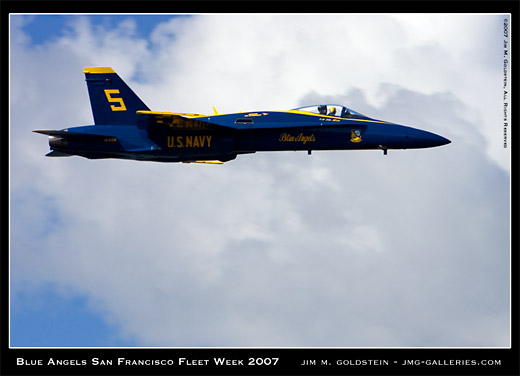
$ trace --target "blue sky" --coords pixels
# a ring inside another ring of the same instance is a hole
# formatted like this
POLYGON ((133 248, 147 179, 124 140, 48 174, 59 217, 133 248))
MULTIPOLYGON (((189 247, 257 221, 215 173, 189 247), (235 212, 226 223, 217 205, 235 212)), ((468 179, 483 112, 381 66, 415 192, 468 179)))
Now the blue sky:
MULTIPOLYGON (((42 15, 26 16, 27 23, 24 30, 31 39, 31 43, 35 45, 39 45, 51 42, 67 33, 72 31, 72 25, 75 19, 83 16, 69 15, 55 15, 51 14, 47 15, 42 15)), ((89 17, 93 26, 97 25, 102 27, 109 28, 120 23, 125 20, 132 20, 136 26, 136 36, 143 38, 148 38, 153 30, 159 23, 168 21, 176 17, 189 17, 189 15, 142 15, 137 17, 132 15, 98 15, 89 17)))
POLYGON ((94 347, 117 346, 135 346, 135 341, 126 341, 116 336, 113 328, 104 321, 99 314, 93 311, 85 297, 68 294, 61 294, 56 291, 56 286, 41 286, 38 290, 26 293, 20 293, 12 296, 11 328, 13 335, 11 339, 11 346, 18 347, 94 347))
POLYGON ((365 347, 509 346, 510 148, 503 148, 502 109, 502 35, 496 32, 506 16, 496 15, 326 15, 111 16, 11 15, 10 164, 11 347, 219 346, 314 346, 365 347), (323 102, 340 103, 369 116, 432 131, 453 140, 443 148, 389 152, 388 157, 376 152, 267 153, 245 156, 219 167, 74 158, 46 158, 48 140, 30 131, 91 124, 92 118, 83 72, 85 66, 112 66, 152 110, 211 113, 214 105, 219 112, 286 109, 323 102))

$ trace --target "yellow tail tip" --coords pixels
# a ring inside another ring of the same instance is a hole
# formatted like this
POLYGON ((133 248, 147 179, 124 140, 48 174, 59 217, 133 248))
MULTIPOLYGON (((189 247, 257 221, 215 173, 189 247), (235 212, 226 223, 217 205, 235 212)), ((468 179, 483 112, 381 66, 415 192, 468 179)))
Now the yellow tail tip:
POLYGON ((110 67, 85 67, 84 69, 84 73, 87 74, 87 73, 92 74, 98 74, 115 73, 115 71, 110 67))

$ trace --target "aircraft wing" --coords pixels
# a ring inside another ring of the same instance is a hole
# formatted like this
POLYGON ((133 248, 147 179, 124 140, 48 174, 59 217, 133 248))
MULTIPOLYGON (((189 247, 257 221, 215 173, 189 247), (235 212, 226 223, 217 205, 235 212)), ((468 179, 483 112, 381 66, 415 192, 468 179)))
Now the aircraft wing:
POLYGON ((65 137, 70 135, 67 131, 59 130, 33 130, 33 132, 50 136, 57 137, 61 137, 65 136, 65 137))
POLYGON ((138 127, 142 129, 147 129, 152 125, 187 130, 185 129, 199 130, 210 129, 214 127, 213 123, 198 121, 200 120, 189 118, 193 116, 201 116, 197 114, 173 113, 169 112, 137 111, 138 118, 137 123, 138 127))

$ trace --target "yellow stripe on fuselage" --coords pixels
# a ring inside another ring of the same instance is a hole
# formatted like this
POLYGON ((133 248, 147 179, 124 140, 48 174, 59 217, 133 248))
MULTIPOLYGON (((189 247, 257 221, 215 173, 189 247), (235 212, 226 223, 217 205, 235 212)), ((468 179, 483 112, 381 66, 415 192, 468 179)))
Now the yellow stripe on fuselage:
MULTIPOLYGON (((374 123, 387 124, 388 122, 376 120, 361 119, 349 118, 343 118, 338 116, 334 116, 318 114, 314 114, 314 113, 296 110, 289 110, 287 111, 266 111, 267 114, 272 113, 283 113, 304 115, 309 116, 313 116, 321 118, 333 119, 338 120, 345 120, 361 122, 367 122, 374 123)), ((241 112, 237 113, 217 114, 208 115, 187 113, 160 112, 148 111, 137 111, 137 113, 142 114, 152 115, 173 116, 182 116, 190 119, 194 119, 204 117, 218 117, 227 115, 231 115, 248 114, 254 112, 241 112)))
MULTIPOLYGON (((172 116, 181 116, 189 118, 200 117, 205 117, 210 115, 195 114, 189 113, 176 113, 170 112, 164 111, 166 112, 149 111, 139 110, 141 111, 137 111, 137 114, 151 115, 172 116)), ((217 115, 220 116, 221 114, 217 115)))

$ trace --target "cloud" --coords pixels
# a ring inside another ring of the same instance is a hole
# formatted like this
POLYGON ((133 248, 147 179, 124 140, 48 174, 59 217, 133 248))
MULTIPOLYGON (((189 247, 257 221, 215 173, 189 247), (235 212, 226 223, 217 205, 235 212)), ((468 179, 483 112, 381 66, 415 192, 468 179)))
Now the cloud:
MULTIPOLYGON (((404 16, 205 16, 177 19, 157 25, 148 41, 138 36, 131 20, 111 27, 95 26, 82 16, 71 30, 53 42, 33 49, 23 37, 23 22, 12 22, 12 35, 18 35, 11 52, 11 264, 13 294, 49 281, 89 296, 90 305, 125 338, 135 338, 142 346, 505 346, 509 345, 509 174, 502 157, 486 152, 497 142, 477 120, 474 102, 467 100, 475 69, 481 78, 500 75, 483 63, 465 74, 449 34, 462 23, 476 31, 494 24, 494 17, 444 19, 430 15, 421 17, 430 24, 444 23, 449 29, 425 28, 404 16), (451 139, 453 144, 437 149, 379 152, 266 153, 243 156, 222 166, 145 163, 111 160, 91 161, 75 157, 63 159, 44 158, 46 139, 29 132, 37 128, 60 128, 92 122, 82 68, 89 65, 112 66, 152 109, 203 113, 215 105, 220 112, 261 109, 283 109, 324 101, 345 104, 367 115, 432 131, 451 139)), ((476 43, 468 31, 466 48, 472 51, 476 43)))

